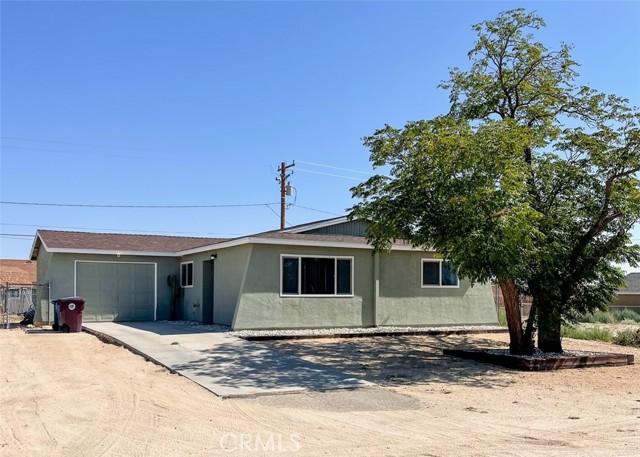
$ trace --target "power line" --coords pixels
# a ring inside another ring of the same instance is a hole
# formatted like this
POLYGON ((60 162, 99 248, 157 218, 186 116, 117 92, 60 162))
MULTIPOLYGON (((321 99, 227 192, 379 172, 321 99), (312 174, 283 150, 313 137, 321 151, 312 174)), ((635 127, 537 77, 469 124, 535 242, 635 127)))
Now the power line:
POLYGON ((5 139, 21 141, 36 142, 42 143, 59 144, 74 146, 85 147, 97 148, 110 149, 116 149, 133 151, 150 152, 155 153, 160 152, 147 149, 139 148, 116 146, 104 146, 88 144, 68 142, 63 141, 47 140, 26 138, 22 137, 0 136, 0 138, 5 139))
POLYGON ((297 207, 299 208, 317 212, 332 215, 336 216, 340 216, 343 214, 339 214, 322 210, 317 209, 303 206, 295 204, 291 204, 291 206, 297 207))
POLYGON ((31 242, 31 240, 33 237, 34 236, 30 236, 31 239, 26 238, 22 236, 4 235, 0 234, 0 238, 1 237, 8 239, 11 239, 21 241, 26 241, 31 242))
MULTIPOLYGON (((116 158, 137 159, 148 159, 151 157, 136 156, 120 154, 102 153, 91 152, 81 151, 70 151, 58 150, 42 148, 36 148, 17 146, 6 146, 2 145, 1 150, 10 149, 23 150, 54 153, 65 154, 77 155, 84 156, 96 156, 116 158)), ((161 159, 162 160, 180 160, 178 159, 171 159, 160 157, 154 157, 153 160, 161 159)))
POLYGON ((278 203, 262 203, 240 204, 199 205, 112 205, 90 204, 78 204, 56 203, 23 202, 7 201, 0 201, 0 204, 11 205, 34 206, 63 207, 101 208, 124 208, 147 209, 181 209, 204 208, 225 208, 248 207, 255 207, 273 205, 278 203))
POLYGON ((237 236, 244 235, 244 233, 238 232, 226 232, 222 233, 210 232, 196 232, 174 231, 144 230, 140 230, 116 228, 77 227, 75 226, 55 226, 35 224, 21 224, 0 222, 0 225, 20 227, 27 227, 47 229, 87 230, 94 231, 125 232, 132 232, 144 234, 190 235, 194 235, 237 236))
POLYGON ((345 179, 349 179, 359 181, 363 181, 366 179, 362 178, 351 177, 347 176, 328 173, 309 170, 298 168, 295 170, 308 173, 322 175, 328 176, 337 177, 345 179))
POLYGON ((300 163, 306 164, 314 166, 327 168, 358 173, 365 174, 371 176, 373 175, 373 173, 350 169, 325 164, 313 163, 315 162, 297 161, 300 163))
POLYGON ((34 235, 24 234, 3 233, 0 233, 0 236, 19 237, 28 237, 33 238, 34 235))

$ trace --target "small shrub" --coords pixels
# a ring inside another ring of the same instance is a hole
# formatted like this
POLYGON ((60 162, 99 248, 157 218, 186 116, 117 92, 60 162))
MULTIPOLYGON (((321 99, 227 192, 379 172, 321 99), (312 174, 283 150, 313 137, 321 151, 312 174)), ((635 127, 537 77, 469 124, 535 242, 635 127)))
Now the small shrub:
POLYGON ((613 339, 613 342, 618 345, 640 347, 640 330, 623 330, 618 332, 613 339))
POLYGON ((576 321, 580 323, 595 323, 595 319, 592 313, 586 313, 584 314, 578 314, 576 317, 576 321))
POLYGON ((601 327, 593 327, 589 328, 569 326, 562 326, 562 336, 568 338, 587 340, 595 340, 608 342, 612 342, 613 335, 609 329, 601 327))
POLYGON ((498 314, 498 322, 500 326, 507 326, 506 313, 505 309, 504 308, 500 308, 498 314))
POLYGON ((615 320, 611 313, 607 311, 598 311, 593 314, 593 316, 595 323, 599 323, 606 324, 613 323, 616 321, 615 320))
POLYGON ((640 322, 640 314, 632 310, 628 309, 622 309, 620 310, 615 310, 611 312, 612 315, 617 322, 632 321, 638 323, 640 322))

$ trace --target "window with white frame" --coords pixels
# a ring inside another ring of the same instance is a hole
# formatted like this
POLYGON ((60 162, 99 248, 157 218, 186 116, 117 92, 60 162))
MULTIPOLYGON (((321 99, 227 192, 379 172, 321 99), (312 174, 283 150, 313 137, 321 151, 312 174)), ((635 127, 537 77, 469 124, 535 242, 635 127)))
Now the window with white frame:
POLYGON ((422 288, 437 287, 459 287, 459 279, 456 273, 451 266, 449 262, 437 259, 422 259, 422 288))
POLYGON ((353 257, 305 256, 281 255, 281 295, 290 296, 308 295, 319 296, 353 296, 353 257))
POLYGON ((180 281, 181 287, 186 288, 193 287, 193 269, 194 261, 181 263, 180 281))

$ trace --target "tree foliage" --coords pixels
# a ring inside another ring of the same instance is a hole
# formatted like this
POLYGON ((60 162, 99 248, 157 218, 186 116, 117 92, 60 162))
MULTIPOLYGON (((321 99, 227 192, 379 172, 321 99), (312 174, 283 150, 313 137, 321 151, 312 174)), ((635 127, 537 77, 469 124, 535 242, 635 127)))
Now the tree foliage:
POLYGON ((351 190, 361 201, 352 208, 352 216, 370 220, 368 238, 377 250, 387 249, 393 239, 407 239, 416 246, 433 248, 459 268, 459 273, 475 283, 497 279, 508 301, 507 314, 513 352, 525 353, 533 350, 533 335, 538 328, 540 349, 561 352, 560 322, 578 313, 605 307, 625 277, 611 262, 639 262, 640 249, 630 241, 629 232, 640 216, 640 186, 636 175, 640 168, 638 111, 628 106, 627 100, 578 85, 576 67, 566 43, 554 52, 535 40, 533 33, 545 24, 539 16, 517 8, 474 26, 479 38, 470 53, 470 70, 451 69, 450 79, 440 86, 450 91, 451 112, 435 119, 410 122, 400 129, 388 125, 364 139, 375 167, 390 166, 389 176, 377 175, 351 190), (517 300, 521 293, 533 296, 533 312, 523 328, 517 300))

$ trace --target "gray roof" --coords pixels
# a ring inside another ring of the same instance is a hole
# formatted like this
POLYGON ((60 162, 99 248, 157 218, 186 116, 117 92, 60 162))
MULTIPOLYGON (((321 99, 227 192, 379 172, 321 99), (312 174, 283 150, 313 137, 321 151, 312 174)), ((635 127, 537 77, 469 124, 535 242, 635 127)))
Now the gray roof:
POLYGON ((626 280, 626 287, 622 287, 618 290, 618 294, 622 294, 629 293, 627 294, 636 293, 640 293, 640 271, 635 273, 628 273, 626 280))

